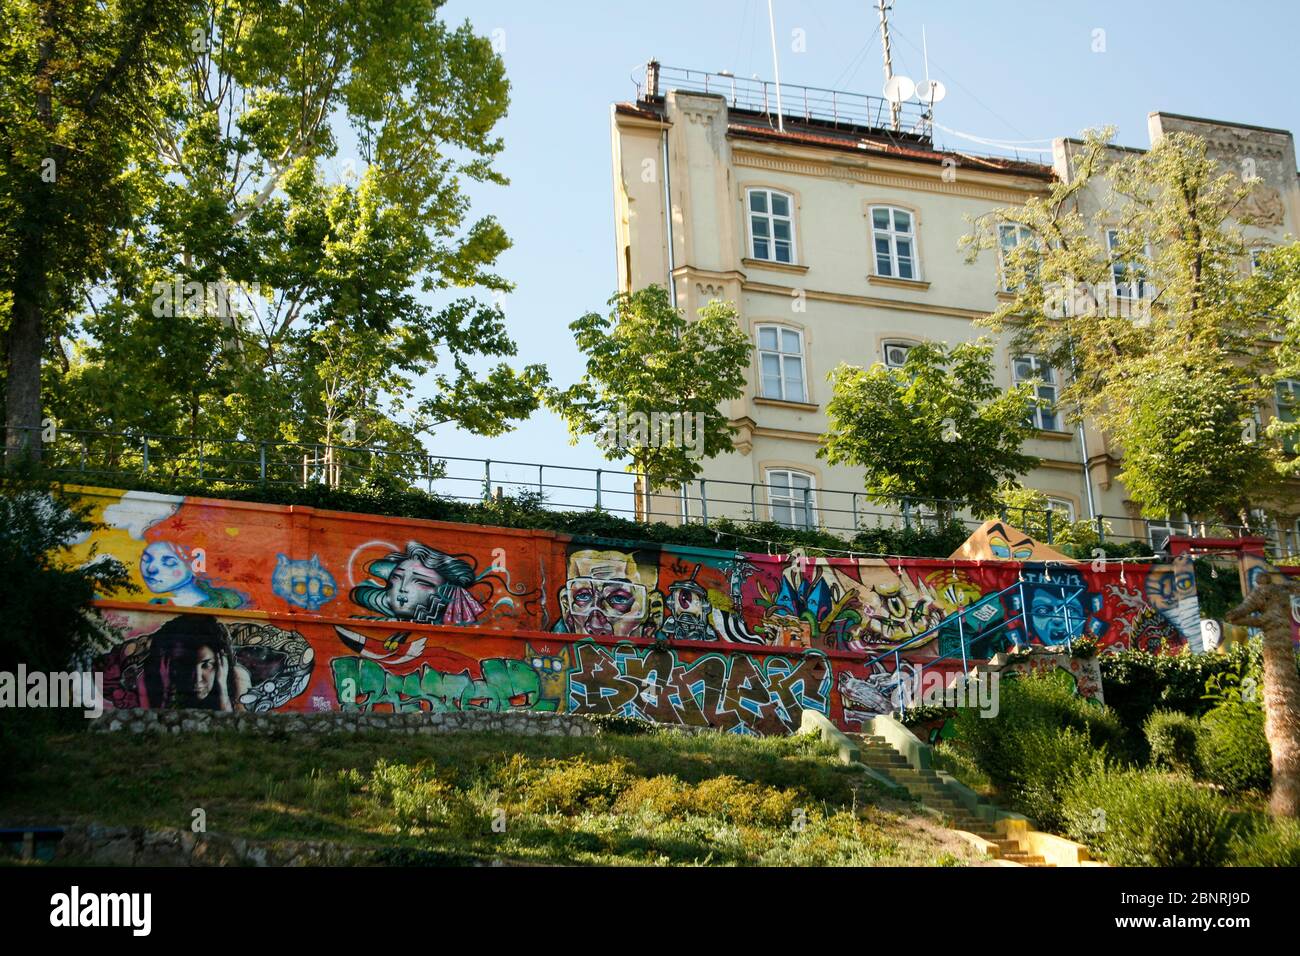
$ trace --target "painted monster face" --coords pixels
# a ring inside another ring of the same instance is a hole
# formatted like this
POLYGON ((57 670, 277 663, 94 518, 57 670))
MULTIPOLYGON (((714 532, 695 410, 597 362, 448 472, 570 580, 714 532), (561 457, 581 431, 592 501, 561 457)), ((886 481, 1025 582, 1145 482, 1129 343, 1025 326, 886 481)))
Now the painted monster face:
POLYGON ((1043 644, 1066 644, 1067 637, 1076 638, 1081 634, 1086 617, 1082 603, 1078 595, 1066 595, 1050 589, 1035 590, 1030 603, 1030 617, 1035 634, 1043 644))
POLYGON ((647 590, 644 586, 625 579, 609 579, 593 577, 579 577, 566 580, 567 616, 573 632, 599 636, 631 636, 639 630, 645 619, 647 607, 647 590))
POLYGON ((1031 558, 1034 548, 1034 542, 1032 538, 1018 534, 1013 534, 1001 524, 995 524, 989 529, 988 536, 989 545, 995 559, 1026 561, 1031 558))
POLYGON ((1144 590, 1147 601, 1175 626, 1184 637, 1191 638, 1199 628, 1200 616, 1196 593, 1195 575, 1191 558, 1186 555, 1180 555, 1169 565, 1156 568, 1149 573, 1144 585, 1144 590))

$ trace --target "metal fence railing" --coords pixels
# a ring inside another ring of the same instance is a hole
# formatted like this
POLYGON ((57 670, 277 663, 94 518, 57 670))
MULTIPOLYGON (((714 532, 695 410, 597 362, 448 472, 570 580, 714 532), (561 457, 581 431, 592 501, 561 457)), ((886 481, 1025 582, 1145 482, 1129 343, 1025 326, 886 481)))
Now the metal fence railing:
POLYGON ((887 135, 905 134, 928 142, 932 136, 931 112, 919 102, 903 102, 898 105, 897 134, 894 130, 892 102, 882 97, 787 83, 778 84, 767 80, 660 65, 652 62, 646 67, 641 79, 636 80, 639 98, 660 96, 673 89, 719 95, 725 99, 730 109, 762 115, 775 123, 778 112, 788 120, 827 124, 836 128, 868 129, 887 135))
MULTIPOLYGON (((702 478, 645 495, 642 475, 621 470, 445 455, 363 446, 59 429, 45 431, 41 444, 43 468, 67 480, 123 486, 140 479, 264 487, 358 487, 381 476, 450 501, 475 502, 504 497, 532 499, 538 506, 557 511, 597 511, 645 522, 712 524, 723 517, 737 521, 770 521, 796 529, 819 529, 847 537, 875 528, 901 529, 935 527, 946 513, 972 529, 983 522, 959 501, 903 498, 883 504, 861 491, 826 488, 779 489, 762 483, 702 478)), ((1001 517, 1049 543, 1078 541, 1086 526, 1100 542, 1157 544, 1163 531, 1209 538, 1263 536, 1273 557, 1290 558, 1300 554, 1300 535, 1293 529, 1255 526, 1146 521, 1128 516, 1098 516, 1082 524, 1055 510, 1013 509, 1001 517)), ((18 455, 42 429, 27 429, 15 444, 18 455)))

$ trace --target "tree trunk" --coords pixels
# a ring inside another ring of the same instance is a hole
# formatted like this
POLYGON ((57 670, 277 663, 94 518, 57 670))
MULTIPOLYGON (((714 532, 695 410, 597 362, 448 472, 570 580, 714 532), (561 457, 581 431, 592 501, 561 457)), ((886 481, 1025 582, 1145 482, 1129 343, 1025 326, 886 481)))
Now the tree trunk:
POLYGON ((20 283, 14 291, 11 322, 6 338, 7 360, 7 375, 5 391, 6 434, 5 449, 5 463, 10 466, 26 455, 37 461, 41 458, 41 361, 44 343, 43 310, 39 291, 20 283))
MULTIPOLYGON (((41 361, 44 349, 44 314, 48 259, 42 252, 42 244, 51 240, 44 228, 50 220, 54 183, 44 183, 36 169, 28 172, 28 208, 20 223, 26 234, 21 244, 12 295, 10 327, 6 335, 7 359, 5 391, 5 462, 8 467, 25 456, 39 462, 42 449, 41 420, 41 361)), ((58 24, 56 3, 45 3, 41 10, 42 30, 37 42, 38 56, 33 87, 36 117, 49 134, 54 132, 52 63, 54 55, 53 40, 58 24)))
POLYGON ((1249 594, 1243 604, 1228 614, 1230 622, 1259 628, 1262 632, 1262 649, 1264 680, 1265 731, 1269 742, 1272 762, 1272 790, 1270 809, 1274 816, 1300 817, 1300 675, 1297 671, 1296 657, 1291 638, 1290 600, 1296 589, 1294 585, 1280 585, 1268 579, 1249 594))
POLYGON ((1266 712, 1266 731, 1272 755, 1273 785, 1270 808, 1275 816, 1300 817, 1300 684, 1291 637, 1289 601, 1279 601, 1277 620, 1273 626, 1265 628, 1263 638, 1264 700, 1266 712))

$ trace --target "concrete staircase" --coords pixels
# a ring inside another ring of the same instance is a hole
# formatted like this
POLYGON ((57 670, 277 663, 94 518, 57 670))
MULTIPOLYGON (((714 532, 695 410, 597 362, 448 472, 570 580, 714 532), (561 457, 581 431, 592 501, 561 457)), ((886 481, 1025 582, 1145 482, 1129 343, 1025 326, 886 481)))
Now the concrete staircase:
POLYGON ((1026 851, 1015 830, 976 814, 948 787, 933 769, 915 769, 884 737, 864 734, 847 734, 858 745, 860 762, 905 790, 924 806, 940 814, 947 826, 978 838, 978 844, 995 858, 1013 864, 1032 867, 1055 866, 1040 855, 1026 851))

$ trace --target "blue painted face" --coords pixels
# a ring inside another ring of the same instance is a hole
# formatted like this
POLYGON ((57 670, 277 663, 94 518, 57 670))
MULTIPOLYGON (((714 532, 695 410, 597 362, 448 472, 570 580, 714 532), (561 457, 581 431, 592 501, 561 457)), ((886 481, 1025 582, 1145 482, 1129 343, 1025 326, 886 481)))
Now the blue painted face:
POLYGON ((1058 592, 1048 589, 1036 589, 1031 600, 1029 613, 1035 636, 1044 644, 1064 644, 1068 635, 1072 640, 1080 635, 1087 618, 1081 601, 1076 594, 1066 598, 1058 592))
POLYGON ((178 590, 193 581, 194 573, 189 564, 170 542, 154 542, 146 548, 140 559, 140 571, 142 579, 151 592, 164 593, 178 590))

